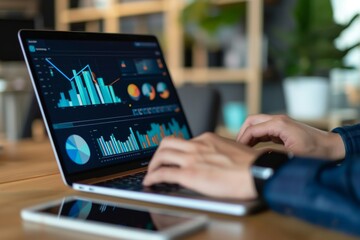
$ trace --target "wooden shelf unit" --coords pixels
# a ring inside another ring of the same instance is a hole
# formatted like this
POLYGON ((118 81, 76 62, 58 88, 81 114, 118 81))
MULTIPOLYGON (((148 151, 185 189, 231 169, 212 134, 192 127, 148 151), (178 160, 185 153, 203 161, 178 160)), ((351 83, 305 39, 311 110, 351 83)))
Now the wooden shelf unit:
POLYGON ((193 61, 194 66, 190 68, 183 68, 184 53, 183 30, 179 20, 181 12, 186 3, 185 0, 149 0, 120 2, 116 0, 106 0, 104 6, 98 7, 70 8, 70 0, 56 0, 55 6, 56 10, 56 30, 69 30, 72 23, 85 23, 86 31, 100 31, 99 19, 103 22, 103 30, 106 32, 117 32, 121 31, 120 26, 121 17, 138 16, 160 13, 164 13, 164 28, 165 46, 171 46, 171 51, 165 51, 167 63, 175 83, 178 85, 188 82, 203 84, 211 82, 232 83, 246 83, 246 100, 248 107, 249 114, 259 113, 261 101, 261 64, 262 18, 263 0, 213 0, 217 4, 228 4, 236 2, 246 2, 247 10, 247 34, 246 34, 248 46, 247 59, 247 67, 243 69, 211 68, 207 67, 207 53, 205 48, 199 44, 193 47, 194 53, 193 61))

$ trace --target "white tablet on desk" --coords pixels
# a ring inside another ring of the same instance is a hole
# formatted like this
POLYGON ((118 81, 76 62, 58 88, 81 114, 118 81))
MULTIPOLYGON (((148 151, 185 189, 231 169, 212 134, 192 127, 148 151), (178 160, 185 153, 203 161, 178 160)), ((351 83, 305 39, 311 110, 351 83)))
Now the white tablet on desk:
POLYGON ((188 234, 205 226, 207 221, 206 217, 199 215, 191 215, 173 211, 167 211, 159 209, 111 202, 78 197, 68 197, 63 199, 24 209, 21 212, 21 217, 26 220, 43 224, 80 231, 91 234, 103 235, 110 237, 119 237, 127 239, 169 239, 183 235, 188 234))

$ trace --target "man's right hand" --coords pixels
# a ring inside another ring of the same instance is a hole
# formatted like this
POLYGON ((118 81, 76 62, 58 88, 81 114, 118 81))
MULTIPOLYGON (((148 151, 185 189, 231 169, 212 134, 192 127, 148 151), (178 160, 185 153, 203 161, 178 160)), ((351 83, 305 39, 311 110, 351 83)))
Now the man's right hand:
POLYGON ((285 115, 270 115, 260 114, 249 116, 244 123, 237 137, 237 142, 245 144, 249 146, 253 146, 260 142, 272 142, 282 144, 284 145, 285 149, 295 155, 334 160, 345 158, 345 149, 344 144, 339 134, 320 130, 296 121, 285 115))

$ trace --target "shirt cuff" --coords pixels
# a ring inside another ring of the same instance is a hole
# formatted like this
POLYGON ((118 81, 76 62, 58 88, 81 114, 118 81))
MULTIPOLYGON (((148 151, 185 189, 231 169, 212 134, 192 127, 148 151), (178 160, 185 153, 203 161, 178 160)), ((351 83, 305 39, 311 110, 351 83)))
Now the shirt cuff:
POLYGON ((333 129, 332 132, 337 133, 340 135, 343 141, 345 148, 345 159, 347 159, 355 155, 360 155, 360 125, 358 124, 356 125, 340 127, 333 129))
MULTIPOLYGON (((344 185, 344 176, 350 176, 341 169, 350 163, 353 163, 346 168, 351 171, 351 176, 355 177, 360 175, 353 171, 358 171, 360 167, 360 161, 358 166, 353 165, 359 161, 352 162, 347 160, 343 162, 337 167, 337 162, 306 158, 294 157, 281 167, 272 178, 267 181, 264 187, 264 199, 269 207, 273 210, 282 214, 294 216, 315 224, 334 229, 360 235, 360 217, 359 219, 360 208, 358 202, 348 193, 351 189, 353 194, 360 194, 356 190, 344 185)), ((359 177, 351 181, 358 183, 359 177)))
POLYGON ((290 214, 295 209, 300 209, 302 204, 305 204, 301 199, 304 193, 308 193, 308 188, 316 182, 321 168, 328 162, 324 160, 320 160, 298 157, 291 158, 280 168, 275 173, 265 184, 263 194, 265 200, 269 207, 276 211, 290 214))

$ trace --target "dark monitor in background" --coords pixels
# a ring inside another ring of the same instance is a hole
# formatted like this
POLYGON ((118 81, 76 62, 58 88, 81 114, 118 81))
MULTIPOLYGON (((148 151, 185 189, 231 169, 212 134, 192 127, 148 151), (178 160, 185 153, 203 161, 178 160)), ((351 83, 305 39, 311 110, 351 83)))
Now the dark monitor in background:
POLYGON ((37 25, 35 19, 23 18, 0 18, 0 30, 1 34, 0 41, 0 61, 23 61, 23 57, 21 53, 20 45, 19 45, 17 37, 17 33, 19 29, 34 29, 37 25))

